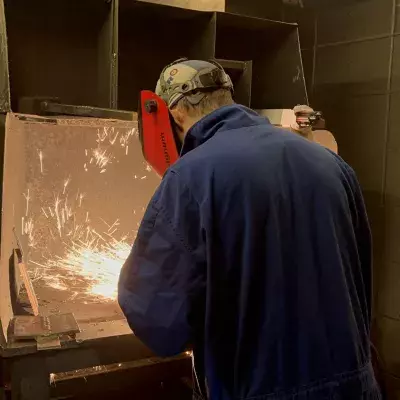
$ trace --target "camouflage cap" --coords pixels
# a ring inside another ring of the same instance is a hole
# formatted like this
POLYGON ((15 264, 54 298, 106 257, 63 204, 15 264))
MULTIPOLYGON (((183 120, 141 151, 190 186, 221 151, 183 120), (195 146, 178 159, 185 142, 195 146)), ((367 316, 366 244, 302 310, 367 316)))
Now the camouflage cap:
POLYGON ((221 88, 225 88, 233 91, 233 86, 230 77, 226 74, 221 65, 214 61, 206 61, 196 60, 180 59, 165 67, 161 74, 156 87, 156 94, 162 98, 167 104, 169 108, 174 107, 181 98, 186 97, 191 104, 196 105, 204 98, 205 92, 221 88))

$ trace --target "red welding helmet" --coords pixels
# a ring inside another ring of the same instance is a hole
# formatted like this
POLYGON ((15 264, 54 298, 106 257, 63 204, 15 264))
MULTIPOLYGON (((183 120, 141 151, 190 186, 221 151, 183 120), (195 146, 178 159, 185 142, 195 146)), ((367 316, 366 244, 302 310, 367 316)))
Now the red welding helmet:
POLYGON ((215 61, 210 61, 179 59, 168 65, 162 71, 156 87, 156 93, 149 91, 141 91, 140 96, 139 113, 138 117, 140 138, 144 157, 158 174, 163 175, 170 166, 178 159, 181 145, 177 133, 176 124, 169 112, 184 96, 192 106, 199 104, 207 92, 222 88, 233 91, 233 86, 230 78, 225 72, 220 64, 215 61))
POLYGON ((141 91, 140 96, 138 112, 138 119, 139 137, 141 142, 143 154, 146 160, 159 175, 163 176, 166 171, 179 157, 179 140, 176 136, 173 126, 174 122, 170 114, 166 103, 161 98, 151 91, 141 91))

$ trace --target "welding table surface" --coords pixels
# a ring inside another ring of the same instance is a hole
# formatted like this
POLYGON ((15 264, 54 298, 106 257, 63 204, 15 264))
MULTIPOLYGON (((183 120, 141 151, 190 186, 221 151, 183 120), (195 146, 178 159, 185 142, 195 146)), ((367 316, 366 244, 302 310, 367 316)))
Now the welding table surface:
MULTIPOLYGON (((138 362, 143 366, 152 366, 155 361, 154 355, 132 332, 118 307, 117 303, 99 304, 83 304, 78 302, 71 306, 71 302, 64 302, 68 297, 67 293, 60 297, 60 292, 47 288, 41 288, 38 293, 41 298, 45 295, 50 302, 41 307, 41 315, 53 314, 57 311, 61 312, 75 310, 81 330, 75 339, 67 339, 61 340, 62 349, 37 351, 36 341, 10 341, 8 347, 2 351, 6 367, 15 383, 19 385, 19 377, 26 377, 27 371, 36 370, 33 377, 29 375, 29 379, 32 385, 38 385, 37 391, 43 390, 46 394, 49 373, 67 373, 81 371, 85 369, 116 364, 138 362)), ((185 355, 169 359, 171 362, 179 362, 185 355)))
MULTIPOLYGON (((180 356, 165 360, 154 358, 154 354, 132 333, 116 302, 109 302, 105 304, 85 304, 78 302, 67 302, 70 294, 43 287, 38 290, 39 301, 42 315, 53 314, 57 312, 72 311, 76 314, 81 331, 74 340, 61 340, 62 349, 44 350, 38 352, 35 341, 9 342, 9 347, 3 351, 3 355, 7 373, 11 378, 11 386, 18 389, 14 394, 15 398, 38 399, 50 399, 49 378, 50 373, 58 373, 77 374, 98 369, 102 366, 108 371, 107 366, 117 365, 121 367, 126 365, 152 368, 152 375, 168 376, 175 373, 178 365, 186 365, 188 369, 191 363, 181 364, 188 355, 180 356), (170 372, 163 372, 162 367, 170 372), (30 387, 27 393, 25 387, 30 387), (48 301, 43 302, 44 296, 48 301)), ((139 380, 146 379, 146 372, 141 373, 132 371, 139 380)))
POLYGON ((39 300, 40 315, 48 316, 54 314, 73 313, 79 325, 94 322, 106 322, 124 319, 124 317, 117 301, 107 300, 97 300, 88 298, 86 302, 84 297, 71 300, 69 291, 59 291, 50 287, 43 286, 35 287, 39 300))
MULTIPOLYGON (((85 303, 80 297, 74 300, 70 300, 70 292, 66 291, 60 291, 48 287, 40 286, 35 288, 38 296, 39 302, 40 315, 47 316, 57 314, 73 313, 78 324, 81 332, 76 335, 76 342, 80 343, 84 341, 98 339, 115 336, 128 335, 133 334, 117 302, 118 301, 100 301, 96 302, 92 299, 85 303)), ((36 342, 27 340, 21 341, 11 341, 8 348, 13 349, 27 349, 36 346, 36 342)), ((61 340, 65 346, 74 346, 74 340, 61 340)))
POLYGON ((51 374, 64 373, 72 373, 89 368, 97 368, 104 366, 127 363, 143 360, 142 365, 151 365, 154 354, 131 333, 125 320, 92 324, 85 324, 82 333, 77 335, 77 341, 70 341, 62 342, 62 349, 37 351, 35 342, 19 343, 11 343, 7 349, 3 349, 2 356, 5 376, 11 380, 12 398, 17 399, 35 400, 40 399, 50 399, 50 380, 51 374))

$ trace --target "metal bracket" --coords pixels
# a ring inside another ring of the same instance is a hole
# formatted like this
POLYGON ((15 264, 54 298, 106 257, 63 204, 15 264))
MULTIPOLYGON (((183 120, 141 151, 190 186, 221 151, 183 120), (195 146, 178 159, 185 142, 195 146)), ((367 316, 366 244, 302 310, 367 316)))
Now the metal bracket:
POLYGON ((137 115, 135 112, 104 108, 76 105, 63 104, 56 98, 30 97, 25 97, 20 99, 19 104, 19 112, 28 114, 43 115, 41 116, 50 115, 64 115, 82 117, 86 117, 106 119, 112 119, 129 121, 133 121, 137 119, 137 115))

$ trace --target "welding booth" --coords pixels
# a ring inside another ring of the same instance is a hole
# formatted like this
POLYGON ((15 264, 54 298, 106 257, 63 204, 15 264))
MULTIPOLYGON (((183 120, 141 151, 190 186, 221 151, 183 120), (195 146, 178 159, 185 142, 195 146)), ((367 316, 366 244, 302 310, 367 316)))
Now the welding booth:
POLYGON ((182 56, 198 59, 218 59, 235 83, 235 101, 257 109, 281 109, 307 103, 297 25, 219 12, 202 12, 128 0, 0 0, 0 112, 2 192, 0 285, 0 335, 3 387, 11 391, 13 399, 46 399, 74 394, 63 382, 74 380, 83 384, 76 387, 77 393, 89 395, 96 381, 97 390, 102 385, 94 376, 106 373, 129 373, 138 386, 146 388, 146 382, 163 382, 174 376, 183 376, 190 366, 189 356, 185 354, 171 359, 159 359, 136 338, 129 328, 115 300, 118 273, 133 241, 148 201, 160 181, 143 159, 137 131, 137 107, 139 90, 154 88, 160 72, 165 65, 182 56), (26 305, 32 289, 38 299, 39 315, 33 318, 34 310, 26 305))

